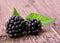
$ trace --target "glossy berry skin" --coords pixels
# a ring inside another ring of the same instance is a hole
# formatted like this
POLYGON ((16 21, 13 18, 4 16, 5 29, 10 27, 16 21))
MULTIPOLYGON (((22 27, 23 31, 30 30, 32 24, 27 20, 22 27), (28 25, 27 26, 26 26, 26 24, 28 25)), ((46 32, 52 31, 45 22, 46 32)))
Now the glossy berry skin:
POLYGON ((13 38, 17 38, 23 35, 24 27, 25 29, 25 24, 24 19, 19 16, 12 16, 6 24, 6 31, 9 37, 13 38))
POLYGON ((26 29, 25 29, 27 34, 32 35, 37 35, 41 29, 42 25, 41 22, 36 19, 27 19, 26 24, 26 29))

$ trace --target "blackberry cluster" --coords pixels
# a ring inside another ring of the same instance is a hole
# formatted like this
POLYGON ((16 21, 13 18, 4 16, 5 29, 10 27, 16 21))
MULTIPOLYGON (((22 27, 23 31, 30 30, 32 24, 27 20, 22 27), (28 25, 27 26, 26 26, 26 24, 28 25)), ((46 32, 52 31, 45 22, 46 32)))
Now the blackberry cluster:
POLYGON ((27 19, 26 24, 26 29, 25 30, 27 34, 33 35, 37 35, 41 29, 41 22, 39 20, 35 19, 27 19))
POLYGON ((25 29, 25 24, 24 19, 19 16, 12 16, 6 24, 6 32, 8 33, 9 37, 13 38, 17 38, 23 35, 24 27, 25 29))

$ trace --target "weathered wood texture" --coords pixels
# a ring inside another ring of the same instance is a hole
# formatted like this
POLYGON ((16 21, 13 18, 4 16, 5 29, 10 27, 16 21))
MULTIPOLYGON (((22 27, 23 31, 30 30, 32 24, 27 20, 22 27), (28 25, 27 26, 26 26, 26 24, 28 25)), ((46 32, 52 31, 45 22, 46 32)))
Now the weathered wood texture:
POLYGON ((60 0, 0 0, 0 43, 60 43, 60 0), (20 14, 23 18, 27 15, 32 12, 39 13, 40 13, 47 16, 54 18, 58 18, 57 19, 55 22, 48 24, 45 26, 43 26, 43 32, 39 33, 39 35, 35 36, 25 36, 21 38, 15 39, 10 39, 7 35, 5 31, 5 24, 7 20, 11 17, 13 10, 14 7, 16 7, 20 14))

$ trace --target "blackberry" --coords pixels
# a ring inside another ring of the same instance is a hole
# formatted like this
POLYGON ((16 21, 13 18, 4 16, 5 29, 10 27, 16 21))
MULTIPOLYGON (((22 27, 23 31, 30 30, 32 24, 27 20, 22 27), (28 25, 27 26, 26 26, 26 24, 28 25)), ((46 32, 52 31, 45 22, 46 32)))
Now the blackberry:
POLYGON ((27 19, 26 24, 26 29, 25 29, 27 34, 32 35, 37 35, 41 29, 42 25, 40 21, 36 19, 27 19))
POLYGON ((17 38, 23 35, 24 27, 25 29, 25 24, 24 19, 19 16, 12 16, 6 24, 6 32, 7 32, 9 37, 13 38, 17 38))

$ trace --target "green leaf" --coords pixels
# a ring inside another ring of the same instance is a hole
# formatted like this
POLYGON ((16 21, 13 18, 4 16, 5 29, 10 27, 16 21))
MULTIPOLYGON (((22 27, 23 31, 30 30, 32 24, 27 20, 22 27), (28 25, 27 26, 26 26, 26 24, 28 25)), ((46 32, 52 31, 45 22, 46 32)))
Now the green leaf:
POLYGON ((30 13, 30 14, 26 16, 26 19, 30 18, 33 19, 37 19, 41 21, 42 25, 45 24, 46 24, 56 19, 52 18, 42 15, 42 14, 30 13))
POLYGON ((16 7, 15 9, 14 7, 13 16, 19 16, 19 14, 17 10, 16 11, 16 7))

